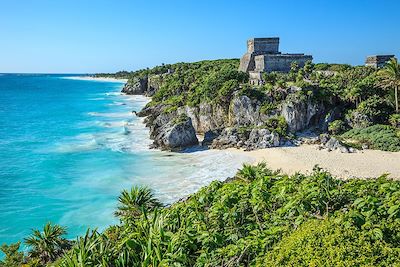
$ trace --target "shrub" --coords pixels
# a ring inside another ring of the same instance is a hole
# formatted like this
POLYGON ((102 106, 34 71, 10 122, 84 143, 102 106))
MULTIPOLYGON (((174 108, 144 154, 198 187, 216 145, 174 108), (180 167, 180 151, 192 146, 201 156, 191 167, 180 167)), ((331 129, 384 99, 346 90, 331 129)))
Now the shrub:
POLYGON ((389 121, 389 122, 393 127, 400 128, 400 114, 392 114, 391 116, 390 114, 389 121))
POLYGON ((377 123, 382 123, 387 121, 388 117, 392 110, 392 108, 388 102, 384 99, 383 99, 376 95, 373 96, 364 101, 360 103, 361 104, 357 107, 357 111, 362 114, 364 114, 372 120, 372 122, 377 123))
POLYGON ((287 123, 284 117, 282 116, 274 116, 270 118, 265 122, 266 129, 267 128, 272 132, 276 132, 281 136, 286 136, 287 132, 287 123))
POLYGON ((329 123, 328 127, 328 131, 333 134, 336 135, 342 133, 345 129, 345 123, 341 120, 336 120, 330 123, 329 123))
POLYGON ((400 247, 393 247, 383 239, 381 233, 387 226, 383 224, 374 225, 373 229, 363 231, 353 225, 348 226, 343 218, 333 219, 313 220, 303 225, 297 230, 287 237, 283 238, 275 248, 267 253, 262 265, 265 266, 393 266, 397 263, 400 256, 400 247))
POLYGON ((391 151, 395 152, 400 151, 400 138, 397 130, 393 127, 386 125, 374 125, 366 128, 358 129, 353 129, 341 135, 341 137, 345 139, 349 139, 357 143, 370 145, 368 146, 373 149, 377 149, 387 151, 391 151))
MULTIPOLYGON (((128 217, 118 225, 109 227, 102 233, 88 230, 85 236, 78 237, 72 249, 53 265, 66 267, 81 266, 257 266, 398 266, 400 262, 400 182, 387 179, 384 175, 378 179, 362 180, 356 179, 344 181, 333 178, 330 174, 316 167, 310 175, 295 174, 291 176, 269 170, 264 163, 256 166, 247 165, 242 168, 235 177, 224 182, 215 181, 184 200, 163 208, 153 205, 156 200, 148 196, 148 190, 142 190, 144 198, 135 193, 127 198, 123 192, 120 198, 123 214, 128 217)), ((21 256, 16 255, 17 263, 21 256)))
POLYGON ((277 103, 276 103, 267 102, 263 104, 260 108, 260 113, 265 114, 267 114, 276 109, 278 108, 277 103))

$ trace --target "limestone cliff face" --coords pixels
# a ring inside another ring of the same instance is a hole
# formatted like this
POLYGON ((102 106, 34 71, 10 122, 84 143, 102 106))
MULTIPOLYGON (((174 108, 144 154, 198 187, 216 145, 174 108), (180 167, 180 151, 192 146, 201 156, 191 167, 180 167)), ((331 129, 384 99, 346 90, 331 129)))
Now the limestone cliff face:
MULTIPOLYGON (((240 147, 246 149, 264 148, 282 145, 286 139, 268 126, 269 119, 281 116, 286 120, 289 133, 293 133, 313 127, 326 127, 327 121, 332 119, 332 115, 327 116, 324 105, 307 97, 299 98, 296 94, 301 88, 287 94, 290 94, 274 110, 270 110, 267 115, 261 111, 262 104, 259 100, 253 99, 246 95, 235 93, 229 103, 211 103, 203 102, 198 107, 183 106, 171 111, 167 104, 159 104, 152 106, 148 106, 138 113, 138 116, 147 117, 145 121, 150 130, 150 136, 154 141, 154 147, 173 150, 197 144, 196 134, 205 134, 205 139, 203 143, 215 148, 240 147), (188 119, 182 120, 177 119, 183 117, 188 119)), ((161 87, 163 76, 158 76, 135 81, 124 88, 124 92, 130 94, 142 94, 150 96, 161 87)), ((273 98, 263 101, 273 103, 273 98)))
POLYGON ((283 103, 281 111, 282 116, 284 117, 288 125, 288 130, 293 133, 303 130, 318 123, 321 117, 324 112, 324 108, 322 103, 313 102, 311 99, 302 100, 292 98, 294 99, 289 99, 283 103))
POLYGON ((232 125, 241 126, 257 125, 260 120, 260 113, 259 111, 260 107, 257 102, 252 101, 249 97, 244 95, 234 97, 230 104, 230 108, 229 112, 230 122, 232 125))
POLYGON ((159 74, 161 75, 156 75, 146 76, 142 78, 135 78, 128 83, 123 87, 122 92, 127 94, 134 95, 143 95, 148 96, 150 97, 154 95, 160 87, 166 74, 159 74))
POLYGON ((145 94, 146 90, 147 90, 148 82, 147 77, 145 78, 136 78, 131 81, 130 82, 125 84, 122 90, 122 92, 130 95, 140 95, 145 94))
POLYGON ((194 127, 198 133, 204 133, 211 130, 220 129, 226 127, 228 123, 228 117, 227 108, 220 105, 213 105, 209 103, 201 103, 199 107, 193 107, 185 106, 178 109, 178 114, 185 114, 191 118, 194 127))

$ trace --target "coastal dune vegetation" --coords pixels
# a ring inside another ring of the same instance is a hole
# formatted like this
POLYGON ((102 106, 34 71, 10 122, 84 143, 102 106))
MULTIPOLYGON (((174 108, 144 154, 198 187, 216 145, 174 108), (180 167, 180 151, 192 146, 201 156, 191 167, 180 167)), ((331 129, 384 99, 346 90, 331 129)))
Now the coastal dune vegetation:
POLYGON ((65 229, 56 225, 47 224, 42 231, 36 230, 25 241, 29 248, 26 254, 18 251, 20 243, 0 247, 6 256, 1 262, 0 266, 400 266, 400 181, 391 180, 384 176, 368 180, 354 179, 345 181, 334 178, 327 172, 317 167, 308 175, 298 173, 291 176, 269 169, 264 163, 253 166, 246 165, 233 177, 223 182, 215 181, 188 197, 169 206, 163 206, 155 197, 149 188, 136 187, 121 193, 115 214, 121 222, 99 233, 96 229, 89 230, 82 236, 73 241, 64 239, 65 229))

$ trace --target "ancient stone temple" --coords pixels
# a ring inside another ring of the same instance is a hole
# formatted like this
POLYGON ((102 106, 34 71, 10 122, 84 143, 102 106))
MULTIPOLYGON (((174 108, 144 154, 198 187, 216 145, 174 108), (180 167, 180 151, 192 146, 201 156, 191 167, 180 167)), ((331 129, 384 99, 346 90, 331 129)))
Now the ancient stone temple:
POLYGON ((376 55, 372 56, 368 56, 365 63, 366 66, 370 66, 375 68, 379 68, 384 67, 384 66, 388 60, 389 61, 391 58, 396 57, 393 55, 376 55))
POLYGON ((272 38, 255 38, 247 40, 247 51, 240 60, 240 66, 238 70, 249 73, 250 79, 250 83, 258 85, 262 83, 262 72, 271 72, 275 71, 280 72, 289 72, 290 70, 291 63, 295 61, 298 63, 299 67, 303 67, 306 61, 312 60, 312 55, 296 54, 282 54, 279 50, 279 38, 276 37, 272 38))

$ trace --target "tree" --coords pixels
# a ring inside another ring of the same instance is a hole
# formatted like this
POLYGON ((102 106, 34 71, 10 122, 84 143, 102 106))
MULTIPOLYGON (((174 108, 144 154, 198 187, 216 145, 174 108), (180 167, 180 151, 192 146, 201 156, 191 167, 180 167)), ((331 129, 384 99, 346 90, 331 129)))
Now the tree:
POLYGON ((384 88, 389 88, 394 89, 395 101, 396 113, 399 113, 398 92, 400 85, 400 66, 396 58, 391 58, 387 63, 385 67, 381 70, 378 73, 381 78, 380 85, 384 88))
POLYGON ((293 61, 290 66, 289 77, 289 78, 291 81, 295 81, 298 70, 299 70, 299 66, 297 62, 295 61, 293 61))
POLYGON ((314 65, 311 60, 307 60, 309 61, 306 61, 303 69, 304 69, 305 74, 307 77, 308 79, 312 73, 314 69, 314 65))
POLYGON ((8 245, 4 244, 0 247, 0 249, 5 255, 4 259, 0 261, 0 267, 10 267, 21 266, 23 262, 24 255, 23 252, 19 252, 20 245, 20 242, 8 245))
POLYGON ((153 192, 148 187, 143 187, 133 186, 130 191, 124 190, 121 193, 118 199, 120 204, 117 208, 115 215, 123 219, 136 218, 140 216, 143 212, 147 211, 151 211, 158 207, 161 207, 162 205, 154 196, 153 192))
POLYGON ((29 258, 37 258, 44 264, 52 262, 65 253, 71 246, 70 242, 61 236, 66 235, 66 228, 56 224, 53 226, 49 221, 44 227, 42 232, 36 229, 32 233, 29 237, 25 239, 25 243, 32 249, 28 253, 29 258))

